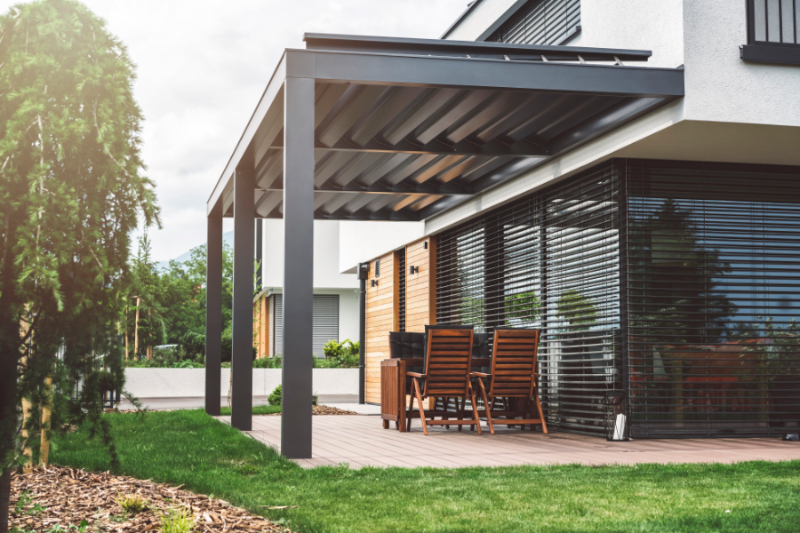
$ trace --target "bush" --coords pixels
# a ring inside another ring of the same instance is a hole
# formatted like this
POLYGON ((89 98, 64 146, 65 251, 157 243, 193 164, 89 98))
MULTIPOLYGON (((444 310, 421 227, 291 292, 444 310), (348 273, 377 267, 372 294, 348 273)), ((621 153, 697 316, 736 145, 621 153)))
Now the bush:
POLYGON ((340 343, 335 340, 330 340, 324 345, 323 349, 326 358, 322 360, 315 360, 315 367, 320 368, 351 368, 358 367, 359 361, 359 343, 346 339, 340 343))
POLYGON ((205 336, 203 333, 193 332, 187 332, 182 338, 180 342, 180 348, 187 357, 192 358, 205 354, 205 336))
POLYGON ((282 361, 281 357, 264 357, 266 358, 256 359, 253 364, 253 368, 282 368, 282 361))
POLYGON ((272 392, 268 397, 268 404, 275 406, 280 406, 282 399, 282 385, 278 385, 272 392))

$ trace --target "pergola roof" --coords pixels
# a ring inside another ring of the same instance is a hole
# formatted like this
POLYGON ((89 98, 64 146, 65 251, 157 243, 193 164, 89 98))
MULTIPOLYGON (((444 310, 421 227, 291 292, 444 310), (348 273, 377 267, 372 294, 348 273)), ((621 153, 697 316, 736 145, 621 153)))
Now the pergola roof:
POLYGON ((306 50, 287 49, 209 200, 208 213, 218 207, 224 216, 232 216, 233 172, 243 164, 254 165, 256 217, 281 219, 283 196, 284 82, 287 77, 315 79, 315 218, 339 220, 422 220, 457 204, 466 197, 485 191, 684 95, 683 70, 628 66, 628 62, 646 61, 651 54, 646 51, 393 38, 305 34, 306 50))

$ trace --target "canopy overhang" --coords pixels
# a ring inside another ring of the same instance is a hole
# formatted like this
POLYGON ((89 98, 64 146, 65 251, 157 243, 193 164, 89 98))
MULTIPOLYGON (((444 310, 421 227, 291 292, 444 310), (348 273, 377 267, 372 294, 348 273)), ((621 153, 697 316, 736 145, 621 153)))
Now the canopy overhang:
POLYGON ((685 94, 683 70, 629 66, 629 62, 646 61, 651 54, 645 51, 349 36, 305 34, 306 50, 287 49, 209 200, 208 212, 219 208, 225 216, 232 216, 234 170, 245 164, 255 171, 255 216, 263 218, 282 218, 283 210, 284 95, 286 78, 314 79, 314 217, 322 220, 423 220, 453 206, 466 198, 498 185, 685 94))
MULTIPOLYGON (((254 218, 284 218, 282 365, 282 454, 297 458, 311 457, 312 336, 314 219, 347 220, 423 220, 500 184, 683 95, 683 70, 628 66, 627 62, 646 61, 651 52, 640 51, 306 34, 307 50, 286 50, 208 202, 208 240, 206 346, 206 410, 219 415, 223 252, 222 217, 234 217, 232 389, 232 426, 248 431, 252 424, 252 379, 254 218)), ((362 346, 361 387, 364 383, 364 271, 361 267, 362 346)))

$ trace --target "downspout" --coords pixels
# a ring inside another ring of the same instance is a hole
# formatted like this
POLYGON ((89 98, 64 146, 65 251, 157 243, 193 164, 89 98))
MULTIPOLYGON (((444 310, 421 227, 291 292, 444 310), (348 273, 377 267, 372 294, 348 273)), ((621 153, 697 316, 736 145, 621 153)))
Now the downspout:
POLYGON ((369 263, 359 263, 357 270, 357 274, 359 282, 359 404, 365 404, 365 380, 366 374, 365 370, 366 348, 366 336, 365 332, 366 310, 366 283, 369 273, 369 263))

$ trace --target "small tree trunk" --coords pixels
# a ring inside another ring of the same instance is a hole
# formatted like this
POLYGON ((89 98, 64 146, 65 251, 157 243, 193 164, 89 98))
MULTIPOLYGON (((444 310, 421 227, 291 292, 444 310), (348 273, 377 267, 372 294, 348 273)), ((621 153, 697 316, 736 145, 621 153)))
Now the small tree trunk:
POLYGON ((25 458, 23 465, 23 473, 30 473, 32 470, 32 449, 27 440, 29 436, 28 431, 26 428, 31 414, 31 402, 26 398, 22 398, 22 410, 23 414, 22 419, 22 427, 21 434, 23 441, 27 443, 23 449, 23 455, 25 458))
POLYGON ((4 469, 0 475, 0 505, 4 505, 0 510, 0 533, 8 533, 10 529, 9 526, 9 510, 11 491, 11 469, 4 469))
POLYGON ((134 335, 134 354, 138 356, 138 330, 139 314, 140 297, 137 296, 136 299, 137 300, 136 307, 135 330, 134 335))
MULTIPOLYGON (((26 398, 22 398, 22 424, 21 435, 23 440, 26 444, 23 450, 23 456, 26 458, 23 464, 23 473, 30 473, 32 470, 32 450, 30 446, 27 442, 29 436, 27 428, 28 422, 31 415, 31 410, 32 406, 30 401, 26 398)), ((27 363, 27 357, 22 357, 20 360, 20 366, 25 367, 27 363)))
POLYGON ((126 327, 125 336, 125 361, 128 361, 129 357, 129 345, 127 328, 126 327))
POLYGON ((41 431, 41 444, 40 449, 39 464, 46 467, 48 463, 50 439, 49 438, 52 409, 52 377, 48 376, 45 382, 45 402, 42 406, 41 419, 42 430, 41 431))

